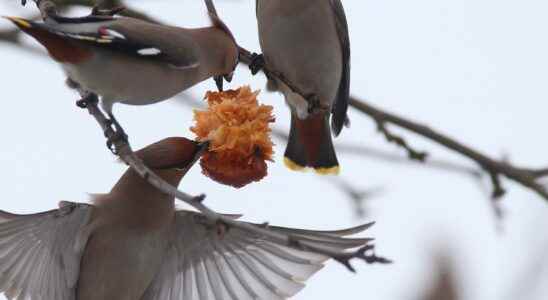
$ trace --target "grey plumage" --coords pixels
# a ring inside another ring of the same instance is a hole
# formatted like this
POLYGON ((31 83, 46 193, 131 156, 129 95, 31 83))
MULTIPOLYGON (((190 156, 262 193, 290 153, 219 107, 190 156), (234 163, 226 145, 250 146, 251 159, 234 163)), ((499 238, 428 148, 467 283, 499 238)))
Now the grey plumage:
POLYGON ((347 120, 347 111, 349 99, 350 71, 350 44, 346 17, 340 0, 291 0, 257 0, 256 4, 260 43, 266 65, 273 71, 278 73, 304 94, 316 96, 322 107, 328 108, 328 111, 315 116, 310 113, 307 100, 280 81, 275 84, 284 95, 293 115, 289 142, 285 157, 300 167, 312 167, 316 169, 332 169, 338 166, 329 131, 329 126, 335 135, 339 134, 347 120), (331 116, 331 126, 326 122, 331 116), (315 135, 316 139, 308 138, 315 135))
POLYGON ((112 116, 112 105, 118 102, 134 105, 145 105, 165 100, 198 83, 214 76, 231 74, 238 62, 238 49, 233 37, 224 24, 216 18, 212 17, 214 26, 203 28, 189 29, 155 24, 133 18, 117 17, 91 17, 78 19, 58 18, 54 22, 38 23, 18 18, 8 18, 24 31, 34 37, 47 48, 53 58, 59 62, 69 78, 83 90, 102 96, 102 108, 112 116))

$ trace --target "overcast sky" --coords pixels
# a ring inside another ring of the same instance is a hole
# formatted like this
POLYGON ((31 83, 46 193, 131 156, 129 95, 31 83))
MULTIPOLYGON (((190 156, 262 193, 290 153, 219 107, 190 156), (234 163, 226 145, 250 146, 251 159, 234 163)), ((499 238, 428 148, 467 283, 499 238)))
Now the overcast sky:
MULTIPOLYGON (((427 168, 413 163, 393 163, 378 158, 340 154, 341 176, 362 189, 381 189, 383 193, 366 203, 367 218, 356 219, 352 203, 328 181, 309 173, 290 172, 282 164, 283 144, 278 141, 276 162, 269 165, 269 178, 240 190, 218 185, 202 175, 197 167, 183 181, 181 188, 190 193, 208 193, 207 204, 221 212, 244 213, 246 220, 265 221, 280 225, 318 229, 342 228, 373 220, 378 222, 368 234, 375 237, 379 253, 396 261, 392 266, 369 266, 357 263, 358 275, 351 274, 333 262, 310 280, 307 287, 293 299, 416 299, 435 274, 433 259, 438 252, 450 253, 463 299, 546 299, 548 295, 548 206, 537 195, 513 183, 504 181, 508 193, 501 203, 504 219, 497 222, 488 198, 489 186, 466 175, 427 168)), ((383 108, 427 124, 497 158, 507 158, 522 166, 540 167, 548 165, 548 142, 546 138, 548 102, 546 83, 548 68, 546 33, 548 3, 544 1, 468 0, 453 1, 443 0, 345 0, 344 4, 349 22, 352 47, 352 92, 383 108)), ((86 193, 106 193, 125 169, 105 148, 102 134, 91 117, 74 105, 77 95, 65 87, 63 73, 52 61, 23 53, 16 47, 0 44, 3 111, 0 121, 3 142, 0 151, 1 180, 4 192, 1 209, 21 213, 42 211, 54 208, 59 200, 87 201, 86 193)), ((146 107, 115 106, 115 113, 126 129, 136 149, 165 137, 176 135, 191 136, 187 128, 193 124, 191 111, 178 99, 146 107)), ((197 0, 171 1, 147 0, 134 3, 154 16, 183 27, 203 26, 208 23, 203 3, 197 0)), ((250 50, 258 50, 254 1, 217 1, 219 13, 233 31, 239 43, 250 50)), ((337 144, 359 144, 405 157, 401 150, 386 143, 369 118, 351 111, 352 128, 343 132, 337 144)), ((398 130, 414 147, 430 151, 432 159, 449 161, 472 167, 473 163, 426 140, 398 130)), ((289 114, 280 95, 263 92, 259 99, 275 107, 276 127, 288 130, 289 114)), ((248 84, 254 89, 264 89, 263 76, 252 77, 246 68, 239 68, 232 87, 248 84)), ((20 8, 17 1, 4 1, 0 6, 2 15, 31 15, 35 7, 20 8)), ((215 86, 212 80, 191 89, 190 94, 200 98, 215 86)), ((0 29, 10 25, 3 21, 0 29)))

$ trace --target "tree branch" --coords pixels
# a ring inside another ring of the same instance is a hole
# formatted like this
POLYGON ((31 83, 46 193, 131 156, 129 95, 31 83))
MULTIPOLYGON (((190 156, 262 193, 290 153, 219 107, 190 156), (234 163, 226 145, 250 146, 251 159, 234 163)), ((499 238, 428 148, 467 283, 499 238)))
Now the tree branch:
POLYGON ((361 101, 356 98, 352 97, 349 104, 355 109, 370 116, 376 120, 381 120, 412 132, 426 138, 468 158, 475 162, 491 176, 494 188, 493 195, 499 197, 503 195, 504 191, 498 178, 502 175, 534 191, 546 200, 548 200, 548 190, 541 184, 536 181, 540 178, 548 174, 548 170, 544 169, 538 170, 532 170, 514 167, 506 162, 493 159, 477 150, 465 145, 457 140, 436 131, 427 126, 418 123, 379 109, 364 101, 361 101))
MULTIPOLYGON (((537 182, 538 179, 548 175, 548 169, 534 170, 523 169, 515 167, 507 163, 493 159, 482 153, 426 126, 385 111, 379 109, 364 101, 359 100, 355 97, 351 97, 350 102, 350 106, 374 119, 378 126, 380 131, 384 134, 388 141, 395 143, 404 148, 411 159, 422 161, 426 159, 426 153, 414 150, 408 144, 403 138, 395 136, 386 129, 385 125, 390 124, 405 129, 439 144, 474 161, 491 176, 494 189, 493 196, 500 197, 505 193, 498 176, 502 175, 532 190, 546 200, 548 200, 548 191, 545 186, 537 182)), ((252 53, 244 48, 240 47, 240 61, 245 64, 251 64, 254 57, 252 53)), ((274 74, 265 66, 262 71, 269 76, 276 78, 274 74)))

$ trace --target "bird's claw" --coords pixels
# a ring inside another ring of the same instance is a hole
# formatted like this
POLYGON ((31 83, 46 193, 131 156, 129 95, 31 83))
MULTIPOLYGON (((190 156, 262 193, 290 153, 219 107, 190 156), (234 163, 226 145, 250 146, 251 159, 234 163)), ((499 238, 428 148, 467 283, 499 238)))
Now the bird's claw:
POLYGON ((107 141, 106 143, 107 147, 114 155, 118 155, 118 151, 116 145, 119 142, 127 142, 128 138, 128 137, 123 131, 121 132, 116 131, 111 135, 107 137, 107 141))
POLYGON ((79 108, 86 109, 90 103, 96 103, 98 102, 98 98, 93 94, 88 94, 88 95, 77 101, 76 100, 76 104, 79 108))
POLYGON ((214 78, 213 78, 216 84, 218 91, 221 92, 223 91, 223 81, 224 79, 222 75, 220 76, 214 76, 214 78))
POLYGON ((76 104, 79 108, 86 109, 88 106, 88 101, 85 99, 81 99, 77 101, 76 100, 76 104))
POLYGON ((308 104, 308 109, 307 109, 309 114, 313 114, 321 112, 328 111, 329 108, 324 106, 321 102, 319 98, 316 94, 313 94, 306 97, 308 104))
POLYGON ((251 56, 251 61, 249 65, 249 69, 251 70, 252 75, 255 75, 263 69, 265 65, 264 55, 262 54, 253 53, 251 56))
POLYGON ((22 7, 23 6, 25 6, 27 2, 27 0, 21 0, 22 7))
POLYGON ((107 119, 108 125, 107 129, 105 131, 105 135, 107 138, 107 147, 114 155, 118 155, 118 152, 116 148, 116 143, 121 142, 128 143, 128 136, 123 129, 116 119, 113 114, 109 113, 109 119, 107 119), (115 126, 113 131, 112 126, 115 126), (115 133, 111 134, 111 132, 112 131, 115 133))

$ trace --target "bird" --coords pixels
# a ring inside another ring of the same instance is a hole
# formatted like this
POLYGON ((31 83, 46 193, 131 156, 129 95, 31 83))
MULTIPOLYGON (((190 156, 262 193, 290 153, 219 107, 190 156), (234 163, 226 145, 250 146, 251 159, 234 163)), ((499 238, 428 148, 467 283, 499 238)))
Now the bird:
MULTIPOLYGON (((156 189, 130 168, 121 177, 108 194, 94 194, 92 203, 60 202, 58 209, 27 215, 19 215, 0 210, 0 290, 10 299, 94 300, 99 299, 137 300, 194 300, 213 299, 218 300, 285 299, 294 295, 303 289, 305 281, 321 269, 328 257, 312 252, 305 252, 238 228, 230 227, 223 234, 200 213, 175 208, 174 198, 156 189)), ((203 145, 181 137, 170 137, 135 152, 137 156, 159 176, 172 185, 177 186, 191 163, 202 150, 203 145)), ((298 239, 325 249, 342 250, 363 246, 372 239, 347 237, 361 232, 370 227, 371 223, 340 231, 317 231, 279 227, 262 224, 248 223, 266 230, 298 239)), ((225 215, 239 222, 239 215, 225 215)))
POLYGON ((213 76, 220 90, 222 87, 222 79, 231 80, 233 72, 239 60, 238 47, 233 35, 225 24, 217 16, 209 15, 214 25, 210 27, 190 29, 157 24, 135 18, 93 14, 85 17, 69 18, 53 14, 48 22, 36 22, 17 17, 5 17, 45 47, 53 59, 60 64, 72 85, 86 92, 94 93, 101 96, 101 107, 109 116, 112 121, 118 124, 112 112, 113 105, 117 102, 132 105, 148 105, 165 100, 213 76))
POLYGON ((290 169, 297 170, 312 168, 321 174, 338 174, 339 164, 331 136, 331 131, 337 137, 344 126, 349 124, 347 113, 349 98, 350 74, 350 44, 347 20, 341 0, 319 0, 315 1, 305 0, 256 0, 256 12, 260 44, 263 55, 254 57, 251 68, 254 74, 264 66, 278 76, 269 82, 269 86, 282 92, 291 111, 291 126, 284 158, 285 163, 290 169))

